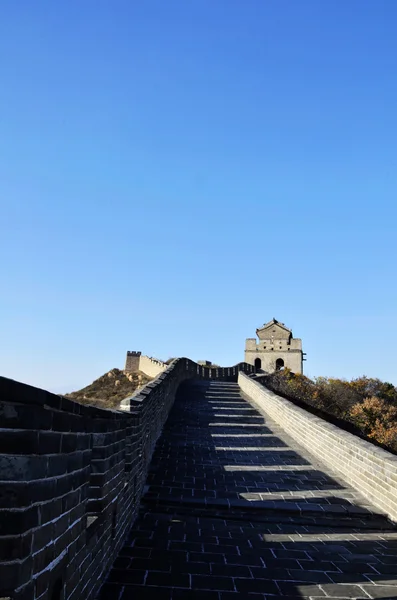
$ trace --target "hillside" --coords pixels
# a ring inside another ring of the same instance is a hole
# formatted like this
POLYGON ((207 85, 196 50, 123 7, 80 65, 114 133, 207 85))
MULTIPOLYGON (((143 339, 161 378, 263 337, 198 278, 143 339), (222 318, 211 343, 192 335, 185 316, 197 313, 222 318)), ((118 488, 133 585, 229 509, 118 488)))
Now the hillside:
POLYGON ((331 422, 383 447, 388 450, 397 454, 397 388, 391 383, 364 376, 349 381, 335 378, 319 377, 312 379, 300 374, 293 374, 288 368, 280 371, 260 377, 261 382, 276 393, 327 420, 332 417, 331 422))
POLYGON ((124 371, 114 368, 97 379, 89 385, 77 391, 64 395, 67 397, 80 403, 94 405, 103 408, 117 408, 122 400, 150 381, 152 379, 142 373, 126 374, 124 371))

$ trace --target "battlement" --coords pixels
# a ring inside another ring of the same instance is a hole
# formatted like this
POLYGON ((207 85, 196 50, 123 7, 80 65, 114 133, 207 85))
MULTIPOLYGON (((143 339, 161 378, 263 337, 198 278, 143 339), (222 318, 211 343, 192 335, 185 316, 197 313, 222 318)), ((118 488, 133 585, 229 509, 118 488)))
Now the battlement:
POLYGON ((301 339, 294 338, 291 330, 282 323, 273 318, 272 320, 256 330, 257 338, 250 338, 246 339, 245 352, 245 360, 248 364, 252 364, 259 370, 271 372, 285 368, 289 368, 293 373, 303 373, 303 360, 302 343, 301 339))
POLYGON ((147 358, 154 364, 161 366, 165 366, 165 363, 162 361, 153 357, 145 357, 147 358))
POLYGON ((186 358, 178 358, 168 365, 166 371, 122 403, 123 412, 82 405, 46 391, 8 379, 0 377, 2 444, 0 458, 0 504, 1 508, 0 547, 0 597, 15 600, 94 600, 105 575, 116 558, 137 515, 155 445, 172 406, 178 386, 188 379, 219 379, 236 381, 240 370, 253 373, 253 366, 242 364, 229 368, 207 369, 186 358))
POLYGON ((125 370, 128 373, 134 373, 141 372, 150 377, 155 377, 166 370, 168 365, 162 361, 153 357, 142 355, 141 351, 127 351, 125 370))
MULTIPOLYGON (((213 464, 230 464, 230 458, 225 456, 228 447, 217 447, 229 433, 218 438, 219 427, 233 427, 244 418, 249 418, 248 426, 262 429, 258 416, 233 414, 238 381, 241 391, 267 414, 283 430, 316 458, 328 465, 375 505, 369 509, 346 502, 339 505, 328 501, 329 494, 346 489, 331 479, 322 477, 326 493, 312 502, 304 502, 311 487, 307 474, 308 460, 294 457, 291 490, 300 500, 274 510, 274 501, 263 500, 265 510, 273 521, 283 510, 289 527, 292 511, 294 521, 303 517, 305 527, 320 515, 319 542, 324 548, 324 527, 328 522, 334 532, 336 516, 343 535, 346 526, 361 530, 381 529, 382 536, 389 536, 390 525, 385 516, 397 520, 397 461, 395 456, 327 422, 268 390, 255 378, 255 366, 244 362, 229 368, 201 366, 187 358, 177 358, 154 380, 121 403, 120 410, 107 410, 79 404, 70 400, 21 383, 0 377, 2 442, 0 491, 1 509, 0 548, 0 597, 21 600, 94 600, 105 577, 121 549, 137 517, 155 447, 174 402, 178 390, 183 392, 190 379, 202 391, 202 402, 197 402, 196 392, 187 395, 200 412, 204 403, 208 406, 201 427, 211 427, 208 438, 216 437, 208 467, 213 471, 213 464), (222 415, 226 423, 214 422, 214 410, 229 397, 222 415), (304 469, 303 490, 296 490, 297 469, 304 469), (209 385, 203 385, 204 380, 215 380, 209 385)), ((197 454, 190 438, 190 462, 186 462, 186 429, 180 429, 179 419, 170 421, 175 438, 169 437, 163 449, 164 469, 169 469, 169 445, 175 439, 184 465, 194 465, 184 476, 192 480, 197 473, 197 454)), ((233 516, 233 502, 240 515, 250 501, 211 498, 201 501, 204 509, 226 510, 233 516)), ((177 570, 166 574, 164 587, 184 585, 187 590, 191 590, 189 578, 184 572, 182 581, 177 570)), ((116 579, 120 589, 134 581, 133 568, 124 579, 116 579)), ((167 531, 161 527, 160 554, 169 542, 167 531)), ((193 422, 182 395, 182 417, 187 414, 189 432, 193 422)), ((262 450, 281 451, 271 446, 274 437, 267 435, 262 450)), ((233 441, 238 452, 246 442, 237 433, 233 441)), ((100 597, 123 598, 116 587, 100 597)), ((282 433, 277 432, 278 445, 287 450, 282 433)), ((204 449, 202 429, 195 427, 199 442, 204 449)), ((388 567, 380 562, 376 565, 390 578, 388 567)), ((225 468, 234 470, 246 461, 239 458, 234 465, 225 468)), ((149 538, 145 530, 142 535, 144 552, 149 538)), ((123 576, 123 568, 116 567, 116 576, 123 576)), ((152 494, 148 493, 151 505, 157 510, 152 494)), ((248 435, 254 439, 262 436, 254 431, 248 435)), ((284 470, 286 465, 281 460, 276 469, 284 470)), ((269 458, 264 456, 264 466, 269 470, 269 458)), ((132 596, 139 598, 141 594, 131 589, 132 596)), ((316 463, 315 482, 319 481, 316 463)), ((259 453, 254 447, 243 448, 259 453)), ((351 556, 353 545, 345 554, 351 556)), ((194 502, 200 502, 198 494, 194 502)))

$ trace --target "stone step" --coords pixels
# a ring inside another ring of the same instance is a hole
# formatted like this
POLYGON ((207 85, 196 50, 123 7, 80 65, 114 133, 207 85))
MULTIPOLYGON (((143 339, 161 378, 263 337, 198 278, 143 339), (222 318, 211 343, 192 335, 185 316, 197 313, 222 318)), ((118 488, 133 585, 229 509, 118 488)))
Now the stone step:
POLYGON ((164 496, 151 497, 149 491, 142 499, 143 506, 153 508, 166 507, 173 508, 182 506, 200 508, 209 511, 234 511, 247 513, 250 519, 252 513, 264 515, 270 515, 313 516, 333 521, 338 520, 348 521, 351 526, 356 519, 356 527, 361 526, 361 521, 370 522, 372 526, 381 526, 383 530, 397 529, 397 527, 389 521, 386 515, 380 512, 373 512, 365 508, 353 505, 347 506, 316 503, 306 503, 278 501, 250 501, 242 499, 238 500, 233 499, 183 498, 164 496))

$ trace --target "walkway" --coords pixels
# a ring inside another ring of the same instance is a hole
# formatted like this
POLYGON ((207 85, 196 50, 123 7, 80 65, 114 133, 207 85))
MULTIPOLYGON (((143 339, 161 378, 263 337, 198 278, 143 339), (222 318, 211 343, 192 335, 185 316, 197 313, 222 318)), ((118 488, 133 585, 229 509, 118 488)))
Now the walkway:
POLYGON ((397 598, 397 531, 358 493, 294 442, 273 422, 261 414, 240 396, 238 384, 197 382, 187 386, 179 394, 155 452, 140 515, 102 590, 100 600, 163 600, 232 600, 282 597, 287 598, 397 598))

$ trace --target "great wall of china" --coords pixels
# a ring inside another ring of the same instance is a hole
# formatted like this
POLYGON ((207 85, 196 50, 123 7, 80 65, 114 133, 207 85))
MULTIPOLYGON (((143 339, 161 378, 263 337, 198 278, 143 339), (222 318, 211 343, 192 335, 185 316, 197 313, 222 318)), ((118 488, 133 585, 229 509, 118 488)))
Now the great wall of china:
POLYGON ((106 410, 79 404, 46 391, 0 377, 0 598, 15 600, 127 600, 131 598, 202 598, 222 600, 233 598, 301 597, 376 598, 397 597, 396 559, 397 551, 397 457, 323 420, 271 392, 256 379, 254 364, 242 363, 230 368, 207 368, 187 358, 179 358, 162 368, 152 382, 121 403, 120 410, 106 410))

